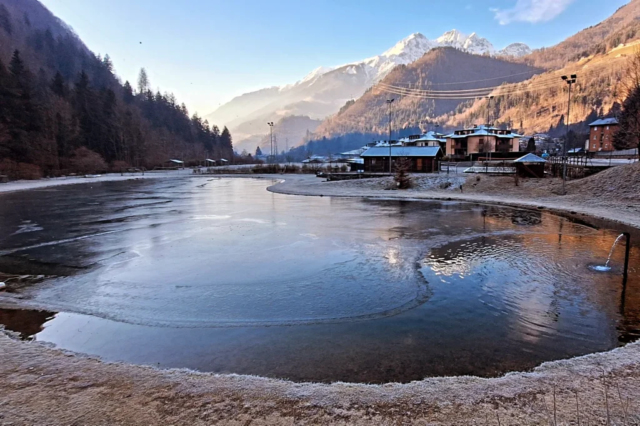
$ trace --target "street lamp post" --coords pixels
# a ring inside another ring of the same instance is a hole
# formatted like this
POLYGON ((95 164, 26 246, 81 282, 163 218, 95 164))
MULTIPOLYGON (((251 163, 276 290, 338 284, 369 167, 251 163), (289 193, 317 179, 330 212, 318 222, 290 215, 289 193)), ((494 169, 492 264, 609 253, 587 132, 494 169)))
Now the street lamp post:
POLYGON ((388 115, 389 135, 388 139, 389 153, 389 173, 391 176, 392 172, 392 158, 391 141, 392 129, 391 124, 392 126, 391 115, 391 105, 394 101, 396 99, 387 99, 386 102, 388 106, 388 115))
POLYGON ((567 155, 567 146, 569 139, 570 113, 571 91, 572 85, 576 83, 577 78, 577 74, 573 74, 569 76, 564 75, 560 78, 567 83, 569 87, 568 92, 568 106, 566 122, 566 133, 565 140, 563 146, 563 173, 562 194, 566 196, 566 188, 565 188, 567 173, 567 164, 568 160, 567 155))
POLYGON ((272 163, 273 161, 273 148, 274 150, 273 143, 273 128, 274 124, 273 122, 269 122, 267 123, 270 128, 270 155, 272 158, 272 163))

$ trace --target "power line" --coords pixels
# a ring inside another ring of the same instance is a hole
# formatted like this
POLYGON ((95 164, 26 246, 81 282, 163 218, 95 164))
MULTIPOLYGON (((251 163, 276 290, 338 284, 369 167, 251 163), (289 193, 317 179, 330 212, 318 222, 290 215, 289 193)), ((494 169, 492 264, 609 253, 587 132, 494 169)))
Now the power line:
MULTIPOLYGON (((461 85, 479 82, 488 81, 507 78, 521 75, 530 74, 535 74, 541 72, 538 70, 532 70, 524 72, 507 75, 502 76, 476 80, 458 82, 436 83, 431 84, 435 86, 452 85, 461 85)), ((413 83, 396 83, 399 84, 405 84, 410 85, 413 83)))
MULTIPOLYGON (((455 100, 474 99, 484 97, 490 95, 499 96, 514 95, 534 91, 550 89, 555 87, 559 87, 560 83, 552 80, 538 81, 540 82, 527 83, 523 82, 514 84, 478 89, 474 89, 474 91, 449 91, 445 92, 435 91, 429 91, 414 89, 408 89, 382 83, 379 88, 382 91, 404 96, 424 99, 447 100, 455 100)), ((593 70, 588 73, 582 74, 586 77, 589 74, 593 74, 599 71, 593 70)))
MULTIPOLYGON (((551 75, 532 82, 509 83, 508 85, 503 85, 481 88, 443 91, 439 91, 419 89, 414 89, 388 84, 382 82, 378 84, 384 91, 392 93, 411 97, 431 99, 473 99, 479 97, 483 97, 495 91, 494 96, 502 96, 552 88, 560 85, 555 75, 551 75)), ((601 72, 601 70, 593 69, 581 74, 585 77, 589 75, 601 72)))

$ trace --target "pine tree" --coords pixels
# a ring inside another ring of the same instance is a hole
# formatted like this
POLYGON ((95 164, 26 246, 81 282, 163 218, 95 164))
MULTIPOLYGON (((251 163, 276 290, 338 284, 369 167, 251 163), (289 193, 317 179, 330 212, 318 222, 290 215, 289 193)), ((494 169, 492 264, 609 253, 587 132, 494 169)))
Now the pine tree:
POLYGON ((528 142, 526 150, 527 152, 531 153, 536 151, 535 139, 532 137, 531 137, 528 142))
POLYGON ((95 151, 95 145, 100 141, 96 134, 98 127, 98 123, 96 123, 95 116, 93 109, 95 105, 95 97, 90 87, 88 75, 83 69, 80 74, 74 88, 74 109, 79 125, 78 145, 83 146, 95 151))
POLYGON ((107 54, 105 54, 105 56, 102 61, 102 63, 105 69, 111 74, 113 73, 113 64, 109 55, 107 54))
POLYGON ((22 80, 26 73, 24 63, 21 58, 19 50, 15 50, 12 57, 10 64, 9 69, 14 78, 18 81, 22 80))
POLYGON ((0 58, 0 157, 9 157, 10 150, 9 149, 8 144, 11 137, 11 123, 10 112, 13 101, 13 95, 10 88, 11 84, 11 76, 0 58))
POLYGON ((224 155, 230 156, 233 152, 233 148, 232 137, 226 125, 220 135, 220 147, 224 155))
POLYGON ((130 85, 129 81, 126 81, 123 87, 123 99, 125 103, 129 105, 133 102, 134 98, 133 90, 131 85, 130 85))
POLYGON ((13 28, 11 20, 11 16, 9 12, 4 4, 0 4, 0 28, 4 30, 8 35, 12 35, 13 31, 13 28))
POLYGON ((62 98, 66 98, 67 90, 66 85, 62 76, 59 72, 56 72, 56 73, 51 83, 50 89, 58 96, 62 98))
POLYGON ((255 153, 256 158, 257 156, 261 156, 263 155, 261 150, 259 146, 257 146, 255 153))
POLYGON ((146 71, 145 68, 141 68, 138 79, 138 93, 139 95, 146 94, 150 89, 150 84, 148 76, 146 71))

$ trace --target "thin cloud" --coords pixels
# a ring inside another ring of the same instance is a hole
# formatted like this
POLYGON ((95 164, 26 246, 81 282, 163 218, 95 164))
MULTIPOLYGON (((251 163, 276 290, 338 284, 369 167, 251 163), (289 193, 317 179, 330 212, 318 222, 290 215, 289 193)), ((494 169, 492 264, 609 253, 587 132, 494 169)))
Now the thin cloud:
POLYGON ((491 9, 495 14, 495 18, 502 25, 506 25, 515 22, 522 22, 537 23, 550 21, 562 13, 574 0, 517 0, 515 6, 509 9, 491 9))

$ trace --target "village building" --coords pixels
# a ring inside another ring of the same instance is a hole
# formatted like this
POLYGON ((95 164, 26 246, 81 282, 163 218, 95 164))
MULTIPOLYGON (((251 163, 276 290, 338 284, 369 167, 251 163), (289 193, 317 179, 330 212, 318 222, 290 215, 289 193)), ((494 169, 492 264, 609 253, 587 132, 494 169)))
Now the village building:
POLYGON ((405 138, 402 138, 398 141, 401 142, 403 146, 407 146, 428 147, 440 146, 444 153, 446 146, 446 141, 445 136, 431 131, 420 135, 412 135, 405 138))
POLYGON ((615 149, 613 145, 613 139, 619 128, 619 121, 615 118, 606 118, 597 120, 590 124, 590 137, 585 147, 588 152, 612 151, 615 149))
POLYGON ((444 156, 440 146, 393 146, 389 147, 375 146, 364 152, 361 156, 364 160, 364 170, 367 172, 389 172, 389 161, 391 157, 392 167, 395 171, 395 164, 401 159, 407 159, 409 163, 408 172, 419 173, 432 173, 438 171, 441 158, 444 156))
POLYGON ((546 160, 532 153, 529 153, 517 159, 513 162, 515 166, 516 172, 519 177, 530 178, 544 178, 545 174, 545 166, 546 160))
POLYGON ((489 126, 480 125, 465 129, 455 131, 451 134, 446 136, 446 155, 451 158, 460 159, 464 159, 485 153, 498 153, 503 154, 516 152, 520 152, 520 140, 523 136, 515 133, 511 130, 504 130, 489 126))

